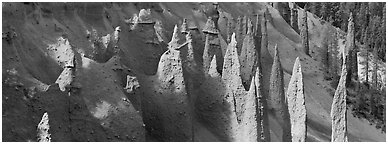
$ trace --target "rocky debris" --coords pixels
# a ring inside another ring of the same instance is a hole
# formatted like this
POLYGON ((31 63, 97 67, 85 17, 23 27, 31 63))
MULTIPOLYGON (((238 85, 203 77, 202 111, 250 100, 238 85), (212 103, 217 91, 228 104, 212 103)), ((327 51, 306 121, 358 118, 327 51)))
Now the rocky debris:
POLYGON ((142 9, 140 10, 138 15, 136 14, 135 14, 129 19, 124 20, 125 22, 126 23, 130 25, 130 30, 135 30, 138 26, 140 24, 153 24, 151 25, 155 24, 155 22, 152 18, 151 15, 151 11, 150 9, 144 10, 146 9, 142 9))
POLYGON ((345 57, 342 66, 341 76, 337 87, 333 98, 333 102, 331 108, 331 114, 330 112, 332 123, 332 128, 331 141, 334 142, 346 142, 348 141, 347 134, 347 114, 346 116, 347 108, 346 99, 347 95, 346 88, 346 81, 348 72, 347 71, 347 57, 345 57))
POLYGON ((257 61, 257 52, 255 42, 252 31, 253 27, 252 21, 249 18, 248 20, 248 34, 246 34, 244 39, 243 42, 241 53, 239 57, 241 65, 241 75, 243 84, 246 89, 248 89, 251 82, 250 81, 252 78, 254 74, 255 68, 257 61))
POLYGON ((299 58, 298 56, 295 61, 291 78, 288 86, 287 93, 287 99, 288 107, 291 123, 291 130, 292 142, 305 142, 306 140, 307 135, 306 116, 306 114, 307 116, 305 103, 304 88, 302 71, 299 58))
POLYGON ((257 113, 257 117, 258 117, 257 121, 258 125, 257 124, 258 137, 258 141, 263 142, 269 142, 270 140, 270 134, 268 117, 268 113, 267 96, 264 95, 263 90, 264 90, 262 86, 263 81, 262 76, 261 70, 260 66, 257 66, 254 78, 255 85, 256 91, 256 97, 257 113))
POLYGON ((128 75, 127 76, 127 80, 126 85, 124 89, 125 89, 127 93, 131 94, 135 92, 133 91, 136 91, 140 86, 138 81, 136 77, 128 75))
POLYGON ((274 110, 276 117, 279 121, 282 126, 283 133, 282 137, 282 141, 286 142, 291 141, 291 138, 288 112, 285 99, 283 74, 283 70, 281 64, 279 56, 279 52, 276 44, 275 49, 274 60, 273 62, 270 79, 270 90, 269 88, 270 95, 268 100, 270 107, 274 110))
POLYGON ((206 34, 211 34, 218 35, 219 32, 216 26, 214 21, 210 18, 208 18, 206 23, 202 31, 206 34))
POLYGON ((301 27, 300 33, 302 40, 302 44, 305 55, 306 54, 310 56, 309 45, 308 27, 307 18, 307 11, 305 7, 302 11, 302 15, 300 19, 299 18, 300 29, 301 27))
POLYGON ((47 113, 46 111, 43 115, 41 120, 37 127, 37 141, 40 142, 51 142, 51 134, 49 132, 50 127, 49 122, 49 118, 47 113))
POLYGON ((299 34, 298 19, 298 10, 296 4, 293 2, 289 2, 289 5, 291 5, 290 22, 292 24, 290 24, 293 29, 299 34))
POLYGON ((181 26, 181 33, 186 34, 190 31, 189 30, 187 23, 187 19, 185 18, 184 17, 183 22, 181 26))

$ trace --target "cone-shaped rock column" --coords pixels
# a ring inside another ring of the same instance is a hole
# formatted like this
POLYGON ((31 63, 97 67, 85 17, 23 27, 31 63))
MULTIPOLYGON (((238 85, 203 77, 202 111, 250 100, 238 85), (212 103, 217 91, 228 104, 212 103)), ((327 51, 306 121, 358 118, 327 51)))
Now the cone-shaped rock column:
POLYGON ((298 21, 298 12, 297 7, 296 7, 294 2, 290 2, 291 7, 291 11, 290 22, 292 24, 290 24, 293 29, 299 34, 298 21))
POLYGON ((178 33, 178 29, 177 25, 175 25, 171 41, 168 43, 168 49, 178 49, 179 47, 178 41, 179 41, 178 33))
POLYGON ((304 89, 302 71, 300 63, 299 57, 297 57, 293 68, 292 76, 289 83, 287 93, 287 99, 288 107, 291 123, 291 130, 292 142, 305 142, 307 134, 306 119, 306 109, 305 102, 304 89))
POLYGON ((243 101, 240 103, 242 108, 242 120, 239 126, 238 134, 241 134, 237 137, 236 141, 246 141, 255 142, 259 141, 259 133, 258 128, 260 127, 259 125, 259 121, 260 117, 257 112, 258 112, 256 100, 256 93, 257 93, 254 78, 253 76, 251 82, 249 89, 249 90, 243 98, 243 101))
POLYGON ((301 27, 300 34, 302 39, 302 43, 303 49, 305 54, 310 55, 309 46, 309 42, 308 29, 307 16, 307 12, 306 8, 302 10, 302 14, 303 14, 301 18, 299 24, 300 22, 301 27))
POLYGON ((331 110, 332 130, 331 142, 346 142, 348 141, 347 136, 347 128, 346 103, 346 95, 347 97, 346 88, 347 68, 346 57, 345 57, 343 62, 340 80, 334 95, 331 110))
POLYGON ((275 49, 274 60, 273 62, 271 74, 270 79, 270 88, 269 90, 270 94, 269 101, 270 107, 274 109, 275 113, 276 116, 280 123, 281 123, 283 131, 283 135, 282 137, 285 142, 291 141, 290 129, 288 112, 285 99, 284 86, 283 74, 283 70, 280 61, 278 49, 276 44, 275 49))
POLYGON ((215 27, 214 22, 213 20, 209 18, 207 22, 203 31, 206 35, 205 48, 204 47, 203 60, 203 65, 204 73, 208 73, 209 68, 211 60, 211 57, 212 59, 213 55, 217 55, 217 69, 220 74, 222 71, 222 63, 223 63, 221 46, 220 45, 220 41, 218 37, 218 29, 215 27))
POLYGON ((258 65, 258 67, 256 67, 256 72, 254 77, 256 92, 256 97, 257 113, 258 117, 257 121, 258 141, 265 142, 269 142, 270 140, 270 136, 268 120, 268 107, 266 99, 267 99, 267 96, 264 95, 262 85, 262 78, 261 69, 258 65))
POLYGON ((183 19, 183 22, 181 26, 181 33, 186 34, 190 31, 189 30, 187 23, 187 19, 183 19))
POLYGON ((257 117, 257 107, 255 99, 256 91, 255 87, 254 80, 251 80, 250 88, 249 91, 246 91, 243 86, 240 74, 240 65, 236 46, 236 42, 235 33, 232 36, 231 42, 228 46, 224 59, 224 65, 222 75, 222 79, 225 85, 225 91, 224 100, 228 102, 233 108, 234 106, 232 113, 229 117, 231 122, 230 123, 231 130, 229 130, 233 141, 258 141, 258 133, 257 126, 258 122, 257 117))
MULTIPOLYGON (((162 135, 164 141, 192 141, 193 136, 192 133, 192 121, 190 105, 190 100, 187 93, 186 88, 185 81, 183 75, 183 71, 182 60, 180 55, 180 51, 175 50, 176 43, 169 42, 173 45, 169 45, 170 49, 165 52, 161 57, 158 67, 156 78, 159 84, 154 90, 157 98, 156 102, 159 113, 163 115, 155 119, 160 124, 154 128, 157 128, 158 134, 162 135)), ((176 37, 173 37, 171 41, 175 41, 176 37)), ((153 117, 151 113, 148 117, 153 117)))
POLYGON ((43 115, 41 120, 37 127, 37 141, 40 142, 51 142, 51 136, 49 132, 50 127, 49 124, 49 118, 47 113, 46 111, 43 115))
POLYGON ((248 34, 245 35, 245 37, 243 41, 242 50, 239 58, 241 63, 241 75, 243 84, 246 89, 250 88, 249 87, 250 82, 254 74, 256 62, 257 62, 257 52, 255 48, 255 42, 252 31, 253 27, 252 21, 249 18, 248 20, 248 34))

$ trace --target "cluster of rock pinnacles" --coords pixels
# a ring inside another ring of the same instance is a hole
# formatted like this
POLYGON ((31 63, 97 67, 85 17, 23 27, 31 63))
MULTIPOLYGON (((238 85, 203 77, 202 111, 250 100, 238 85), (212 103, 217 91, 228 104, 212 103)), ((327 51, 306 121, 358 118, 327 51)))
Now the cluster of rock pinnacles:
MULTIPOLYGON (((171 40, 168 44, 168 50, 161 56, 157 72, 153 79, 155 83, 154 89, 150 90, 152 95, 156 95, 169 100, 169 103, 152 103, 153 106, 147 104, 143 107, 150 107, 141 111, 151 110, 155 113, 143 113, 144 123, 157 135, 162 135, 164 141, 194 141, 195 117, 199 117, 218 132, 221 141, 271 141, 268 117, 269 109, 272 109, 282 128, 281 141, 306 142, 307 133, 306 118, 307 120, 302 68, 299 57, 297 57, 294 64, 291 78, 286 92, 284 91, 283 72, 279 56, 278 46, 275 46, 271 74, 269 83, 263 83, 261 64, 261 51, 268 51, 267 23, 269 22, 270 14, 267 9, 262 13, 256 14, 255 26, 249 16, 238 17, 236 24, 233 20, 227 20, 227 45, 226 50, 221 47, 222 38, 216 22, 219 18, 209 17, 202 31, 205 36, 205 44, 202 59, 198 59, 194 45, 193 33, 199 29, 190 29, 185 18, 179 30, 176 24, 171 40), (265 96, 263 85, 269 85, 269 93, 265 96), (179 44, 180 38, 184 36, 186 40, 183 44, 179 44), (164 115, 155 118, 158 113, 164 115), (205 107, 198 107, 200 102, 205 107)), ((332 141, 347 141, 346 130, 346 92, 344 84, 346 80, 346 64, 343 65, 340 83, 336 91, 332 107, 332 141)), ((46 112, 38 126, 38 141, 50 141, 48 120, 49 116, 46 112)), ((70 72, 75 67, 72 63, 64 70, 70 72)))

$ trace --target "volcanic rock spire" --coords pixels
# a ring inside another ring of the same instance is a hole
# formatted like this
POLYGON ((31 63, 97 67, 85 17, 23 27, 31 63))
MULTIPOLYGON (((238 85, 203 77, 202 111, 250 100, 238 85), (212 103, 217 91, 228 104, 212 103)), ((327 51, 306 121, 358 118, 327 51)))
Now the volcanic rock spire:
POLYGON ((298 18, 298 12, 297 7, 296 7, 294 2, 288 2, 291 4, 291 8, 290 11, 291 9, 291 13, 290 20, 291 26, 299 35, 298 20, 297 22, 298 18))
POLYGON ((249 18, 248 20, 248 34, 246 34, 244 39, 243 42, 241 53, 239 58, 241 63, 241 75, 244 87, 248 88, 251 80, 254 74, 255 68, 257 61, 257 51, 255 48, 255 42, 252 31, 253 27, 252 22, 249 18))
POLYGON ((306 119, 306 112, 305 99, 304 92, 303 77, 299 57, 297 57, 295 61, 291 78, 288 86, 287 95, 287 99, 288 107, 291 123, 291 130, 292 142, 305 142, 307 134, 306 119))
POLYGON ((278 49, 276 44, 275 49, 274 60, 273 62, 271 74, 270 79, 270 90, 269 88, 270 96, 268 102, 269 100, 270 107, 274 109, 277 119, 280 120, 283 130, 283 141, 287 142, 291 141, 290 128, 290 124, 287 107, 286 105, 284 89, 283 70, 280 61, 278 49))
POLYGON ((190 31, 189 30, 187 23, 187 19, 185 19, 187 18, 183 19, 183 22, 181 26, 181 33, 186 34, 190 31))
POLYGON ((202 31, 205 33, 213 34, 217 35, 219 32, 216 26, 214 21, 210 18, 208 18, 206 23, 205 26, 202 31))
POLYGON ((307 18, 307 12, 306 8, 302 10, 302 14, 303 14, 301 18, 299 23, 301 24, 301 29, 300 34, 302 38, 302 42, 304 53, 310 56, 309 45, 308 27, 307 18))
POLYGON ((49 118, 47 113, 46 111, 43 115, 41 120, 37 127, 37 141, 40 142, 50 142, 51 140, 51 134, 49 132, 50 127, 49 124, 49 118))
POLYGON ((264 95, 262 85, 263 81, 262 76, 261 69, 258 65, 256 68, 256 72, 254 78, 255 85, 256 91, 256 96, 257 116, 257 125, 258 137, 258 141, 263 142, 269 142, 270 140, 269 124, 268 119, 268 109, 267 100, 266 100, 268 96, 266 96, 264 95))
POLYGON ((203 56, 203 67, 204 73, 207 73, 209 69, 210 63, 213 56, 213 55, 217 55, 217 69, 220 74, 222 71, 222 62, 223 64, 222 54, 219 37, 218 36, 218 29, 215 27, 214 22, 213 20, 209 18, 203 31, 206 35, 205 38, 206 36, 205 46, 203 56))
POLYGON ((178 43, 179 39, 178 34, 178 29, 177 25, 175 25, 173 33, 173 35, 170 42, 168 44, 168 49, 175 49, 179 48, 179 44, 178 43))
POLYGON ((341 77, 335 92, 331 109, 332 130, 331 141, 334 142, 346 142, 348 141, 347 136, 347 121, 346 110, 347 112, 346 99, 347 94, 346 91, 346 81, 348 72, 347 71, 347 61, 346 57, 347 55, 346 54, 342 65, 341 77))

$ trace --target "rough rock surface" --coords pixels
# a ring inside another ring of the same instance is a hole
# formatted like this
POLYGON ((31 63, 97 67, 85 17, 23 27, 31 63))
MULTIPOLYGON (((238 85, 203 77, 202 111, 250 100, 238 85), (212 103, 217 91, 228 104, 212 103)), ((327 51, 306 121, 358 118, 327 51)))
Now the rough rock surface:
POLYGON ((168 44, 168 49, 178 49, 179 47, 178 41, 180 40, 178 34, 178 28, 176 24, 174 27, 174 29, 173 34, 171 40, 168 44))
POLYGON ((47 113, 46 111, 43 115, 41 120, 37 127, 37 137, 38 137, 37 141, 40 142, 51 142, 51 136, 49 132, 50 128, 49 123, 49 118, 47 113))
POLYGON ((132 93, 140 87, 139 83, 136 77, 128 75, 127 74, 127 79, 125 88, 123 88, 127 91, 126 92, 131 94, 132 93))
POLYGON ((301 27, 300 34, 302 39, 302 43, 303 49, 305 54, 310 55, 309 46, 309 42, 308 29, 307 16, 307 12, 306 7, 304 10, 303 8, 302 14, 303 14, 301 18, 300 20, 299 18, 300 29, 301 27))
POLYGON ((257 127, 258 135, 258 141, 263 142, 269 142, 270 140, 270 134, 268 118, 268 107, 267 100, 266 100, 268 96, 265 96, 263 92, 262 93, 263 89, 262 85, 263 81, 261 72, 261 68, 258 66, 257 65, 254 79, 256 91, 256 97, 257 113, 258 117, 257 121, 258 125, 257 127))
POLYGON ((249 18, 248 20, 248 34, 246 34, 243 42, 242 49, 241 53, 239 57, 241 65, 241 76, 244 87, 247 89, 249 88, 250 80, 252 80, 252 78, 254 74, 255 68, 257 61, 257 53, 255 41, 252 31, 253 27, 252 22, 249 18))
POLYGON ((347 134, 347 118, 346 111, 347 113, 346 100, 346 95, 347 97, 346 88, 347 68, 346 57, 343 62, 341 74, 341 78, 340 79, 333 98, 333 102, 331 108, 331 114, 330 112, 332 123, 332 128, 331 141, 334 142, 346 142, 348 141, 347 134))
POLYGON ((275 52, 274 59, 271 72, 270 83, 270 87, 269 92, 270 90, 270 95, 268 101, 270 105, 271 108, 273 109, 277 119, 278 119, 282 126, 283 135, 282 136, 282 141, 286 142, 291 141, 290 126, 289 116, 288 114, 287 105, 285 100, 284 85, 283 74, 283 70, 280 61, 279 54, 277 46, 275 46, 275 52))
POLYGON ((181 33, 187 34, 189 31, 189 29, 187 23, 187 19, 185 19, 187 18, 183 19, 183 22, 181 26, 181 33))
POLYGON ((306 115, 307 115, 305 103, 304 88, 302 71, 300 63, 299 57, 297 57, 293 68, 292 76, 289 83, 287 91, 287 99, 288 107, 291 123, 291 130, 292 142, 304 142, 306 141, 307 133, 307 129, 306 122, 307 118, 306 115))
POLYGON ((292 24, 290 24, 293 29, 299 34, 298 21, 298 14, 297 7, 294 5, 297 5, 293 2, 289 2, 289 5, 291 5, 290 11, 291 9, 290 23, 292 24))
POLYGON ((208 19, 205 26, 202 31, 205 33, 214 34, 216 34, 216 36, 219 32, 216 26, 214 21, 210 18, 208 18, 208 19))
POLYGON ((65 68, 62 72, 58 78, 55 83, 58 83, 61 91, 65 91, 66 90, 65 87, 69 85, 70 85, 73 80, 74 72, 74 68, 65 68))
POLYGON ((152 92, 152 101, 145 102, 145 101, 142 102, 144 111, 144 117, 146 124, 151 129, 151 133, 159 137, 164 141, 192 141, 193 136, 191 132, 192 126, 189 98, 187 94, 186 87, 184 81, 183 72, 182 61, 180 57, 180 52, 176 50, 170 49, 163 54, 161 58, 156 76, 151 79, 156 80, 158 84, 148 91, 152 92))

